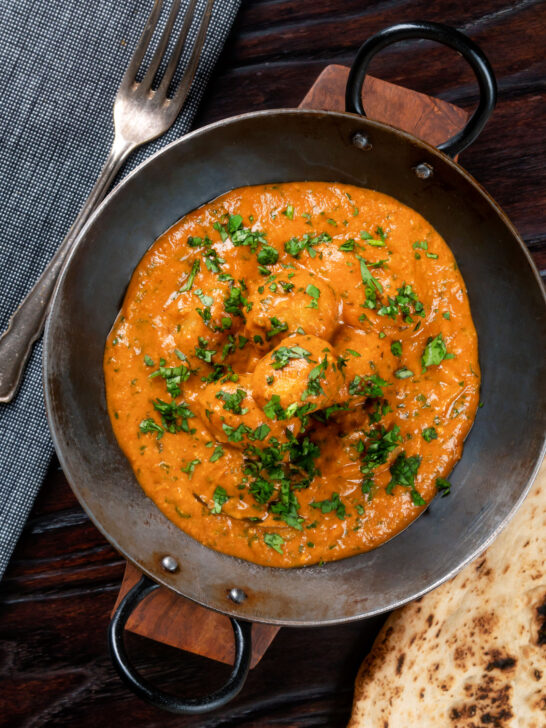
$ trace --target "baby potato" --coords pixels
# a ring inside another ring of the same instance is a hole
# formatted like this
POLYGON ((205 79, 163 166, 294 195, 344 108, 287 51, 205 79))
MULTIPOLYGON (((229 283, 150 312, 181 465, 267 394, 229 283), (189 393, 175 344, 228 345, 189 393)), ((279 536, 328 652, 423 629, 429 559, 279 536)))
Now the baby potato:
POLYGON ((283 339, 277 347, 265 355, 257 365, 252 377, 252 390, 255 401, 270 415, 274 417, 275 401, 277 406, 285 410, 291 406, 309 405, 308 413, 329 406, 334 400, 343 384, 343 376, 337 367, 335 350, 323 339, 309 335, 295 335, 283 339))
POLYGON ((264 444, 268 438, 275 437, 281 441, 286 439, 286 429, 296 436, 301 428, 301 421, 295 417, 281 421, 274 421, 267 417, 254 400, 252 394, 252 375, 241 375, 237 382, 228 381, 210 383, 203 390, 188 395, 188 399, 194 411, 214 438, 219 442, 225 443, 237 448, 244 449, 249 443, 264 444))
POLYGON ((338 324, 340 307, 334 291, 328 283, 311 273, 287 269, 286 272, 275 275, 273 280, 268 279, 250 284, 247 296, 248 301, 252 303, 252 309, 246 316, 246 335, 256 343, 262 342, 262 346, 266 347, 269 341, 278 342, 281 338, 294 333, 303 333, 329 340, 338 324))

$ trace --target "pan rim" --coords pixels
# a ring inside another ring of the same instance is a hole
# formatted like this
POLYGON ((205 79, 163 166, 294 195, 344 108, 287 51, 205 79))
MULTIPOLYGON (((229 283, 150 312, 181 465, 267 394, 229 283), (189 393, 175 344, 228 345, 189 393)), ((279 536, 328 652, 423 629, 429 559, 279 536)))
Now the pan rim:
MULTIPOLYGON (((260 119, 266 117, 303 115, 320 119, 326 117, 352 119, 363 128, 386 130, 391 133, 421 147, 423 151, 438 157, 451 166, 457 174, 461 175, 487 203, 507 228, 523 253, 542 295, 542 301, 546 312, 546 295, 537 269, 525 245, 510 220, 489 193, 459 164, 429 144, 408 133, 381 122, 374 121, 346 112, 322 111, 303 109, 273 109, 237 115, 206 125, 175 140, 152 154, 126 176, 110 193, 97 208, 84 227, 65 261, 52 298, 50 312, 54 315, 63 284, 75 255, 90 229, 105 207, 111 203, 130 181, 159 156, 169 154, 171 149, 178 145, 222 127, 251 119, 260 119)), ((451 578, 487 548, 513 517, 525 498, 536 476, 546 449, 546 440, 545 436, 532 472, 521 492, 520 496, 500 523, 478 547, 472 550, 462 562, 434 582, 404 598, 382 607, 370 610, 360 614, 315 620, 286 620, 275 618, 251 617, 252 621, 285 626, 309 626, 342 624, 377 615, 398 607, 421 596, 451 578)), ((57 427, 48 374, 50 370, 50 341, 53 318, 49 314, 44 335, 43 368, 43 383, 47 418, 56 452, 71 488, 93 523, 111 544, 130 562, 157 582, 178 593, 183 594, 170 583, 167 577, 145 568, 132 557, 102 525, 100 520, 91 510, 86 501, 80 494, 76 478, 71 472, 65 457, 63 442, 57 427)), ((236 617, 242 617, 235 605, 220 609, 193 597, 186 597, 210 609, 236 617)), ((281 570, 274 567, 260 567, 277 571, 281 570)))

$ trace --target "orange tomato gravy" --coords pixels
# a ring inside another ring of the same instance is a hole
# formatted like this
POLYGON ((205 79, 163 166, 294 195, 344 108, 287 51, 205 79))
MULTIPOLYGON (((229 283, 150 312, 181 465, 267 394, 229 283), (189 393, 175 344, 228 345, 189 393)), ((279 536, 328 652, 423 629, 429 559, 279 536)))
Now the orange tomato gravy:
POLYGON ((221 552, 269 566, 291 567, 341 559, 379 546, 413 522, 439 490, 445 495, 450 485, 445 480, 459 458, 478 405, 480 378, 477 342, 465 285, 449 247, 421 215, 390 197, 372 190, 334 183, 300 182, 235 189, 185 216, 154 243, 135 270, 120 313, 107 340, 104 361, 107 403, 114 432, 143 490, 172 522, 202 543, 221 552))

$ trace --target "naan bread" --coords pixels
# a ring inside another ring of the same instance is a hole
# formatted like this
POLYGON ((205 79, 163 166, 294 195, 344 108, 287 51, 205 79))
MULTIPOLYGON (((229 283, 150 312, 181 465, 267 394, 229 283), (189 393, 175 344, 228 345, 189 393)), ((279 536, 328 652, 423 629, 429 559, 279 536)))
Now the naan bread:
POLYGON ((395 612, 389 617, 358 674, 350 728, 546 728, 546 460, 529 495, 514 518, 487 551, 452 580, 429 594, 395 612))

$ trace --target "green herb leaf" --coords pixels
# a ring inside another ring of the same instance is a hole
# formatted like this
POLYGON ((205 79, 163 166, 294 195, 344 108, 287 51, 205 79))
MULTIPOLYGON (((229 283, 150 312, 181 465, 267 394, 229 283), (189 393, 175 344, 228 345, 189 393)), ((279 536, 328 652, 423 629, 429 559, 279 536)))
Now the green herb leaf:
POLYGON ((248 412, 248 408, 242 408, 241 405, 246 396, 246 392, 241 389, 237 389, 235 393, 231 394, 222 390, 218 391, 215 396, 218 399, 222 399, 224 402, 223 409, 233 412, 235 414, 243 415, 248 412))
POLYGON ((151 418, 146 419, 142 420, 139 426, 140 432, 145 434, 150 433, 156 433, 158 441, 162 437, 164 433, 164 429, 157 423, 151 418))
POLYGON ((233 234, 242 227, 243 219, 241 215, 235 214, 237 215, 230 215, 228 222, 228 231, 231 236, 233 234))
POLYGON ((226 491, 222 486, 217 486, 213 493, 213 497, 214 505, 212 509, 211 508, 211 513, 216 514, 220 514, 222 510, 222 506, 229 500, 230 496, 228 496, 226 491))
POLYGON ((286 322, 282 322, 276 317, 270 318, 271 329, 266 332, 266 337, 268 341, 275 336, 280 333, 284 332, 288 330, 288 326, 286 322))
POLYGON ((270 547, 282 555, 283 553, 282 547, 284 543, 284 539, 280 535, 276 533, 265 533, 264 536, 264 542, 270 547))
POLYGON ((305 308, 318 308, 318 300, 320 296, 320 291, 317 287, 310 283, 306 288, 306 293, 313 299, 309 305, 305 308))
POLYGON ((283 245, 286 252, 296 258, 299 258, 300 253, 306 249, 311 258, 316 256, 316 252, 314 248, 321 243, 329 243, 332 239, 330 235, 325 232, 315 236, 310 234, 306 234, 300 239, 293 237, 283 245))
POLYGON ((199 299, 203 305, 204 306, 208 307, 212 306, 213 302, 214 302, 212 297, 205 295, 201 289, 196 289, 195 288, 194 293, 199 299))
POLYGON ((445 497, 449 495, 451 491, 451 483, 447 480, 440 477, 436 479, 436 486, 437 490, 441 495, 441 497, 445 497))
POLYGON ((357 258, 360 262, 360 268, 362 280, 364 284, 371 287, 375 287, 379 293, 383 293, 383 288, 381 283, 372 275, 367 266, 366 262, 362 256, 356 255, 357 258))
POLYGON ((192 287, 195 277, 200 268, 200 262, 197 258, 192 265, 191 271, 187 279, 184 283, 180 289, 180 292, 185 292, 189 291, 192 287))
POLYGON ((393 355, 399 358, 402 356, 402 345, 401 341, 393 341, 391 344, 391 351, 393 355))
POLYGON ((192 477, 194 472, 197 465, 201 463, 202 462, 198 459, 194 459, 186 466, 185 467, 181 467, 182 472, 188 474, 190 481, 192 477))
POLYGON ((429 339, 422 356, 421 360, 423 368, 425 369, 429 366, 438 365, 445 359, 448 353, 442 334, 440 333, 435 337, 429 339))
POLYGON ((430 442, 435 439, 437 439, 438 436, 437 432, 435 428, 431 426, 432 427, 425 428, 422 432, 422 436, 425 440, 426 442, 430 442))
POLYGON ((278 260, 279 255, 277 250, 273 247, 269 245, 263 245, 257 255, 257 259, 259 264, 264 265, 271 265, 275 264, 278 260))
POLYGON ((217 445, 214 450, 209 460, 209 461, 213 463, 220 459, 224 454, 224 450, 221 445, 217 445))
POLYGON ((373 398, 382 397, 383 395, 383 387, 388 385, 388 383, 376 374, 364 376, 356 375, 349 385, 348 391, 351 396, 365 396, 373 398))
POLYGON ((407 457, 405 452, 402 452, 390 467, 391 479, 386 489, 388 494, 392 494, 396 484, 409 488, 414 505, 419 506, 427 504, 415 487, 415 477, 422 461, 419 455, 407 457))
POLYGON ((342 502, 338 493, 333 492, 330 499, 317 502, 311 502, 310 504, 313 508, 320 509, 323 514, 335 512, 338 518, 342 520, 346 517, 346 507, 342 502))
POLYGON ((271 429, 267 424, 263 423, 257 427, 254 431, 253 435, 256 440, 263 441, 267 436, 271 430, 271 429))
POLYGON ((280 369, 285 367, 291 359, 305 359, 308 361, 310 356, 310 352, 299 346, 288 347, 282 346, 273 352, 273 358, 272 369, 280 369))

